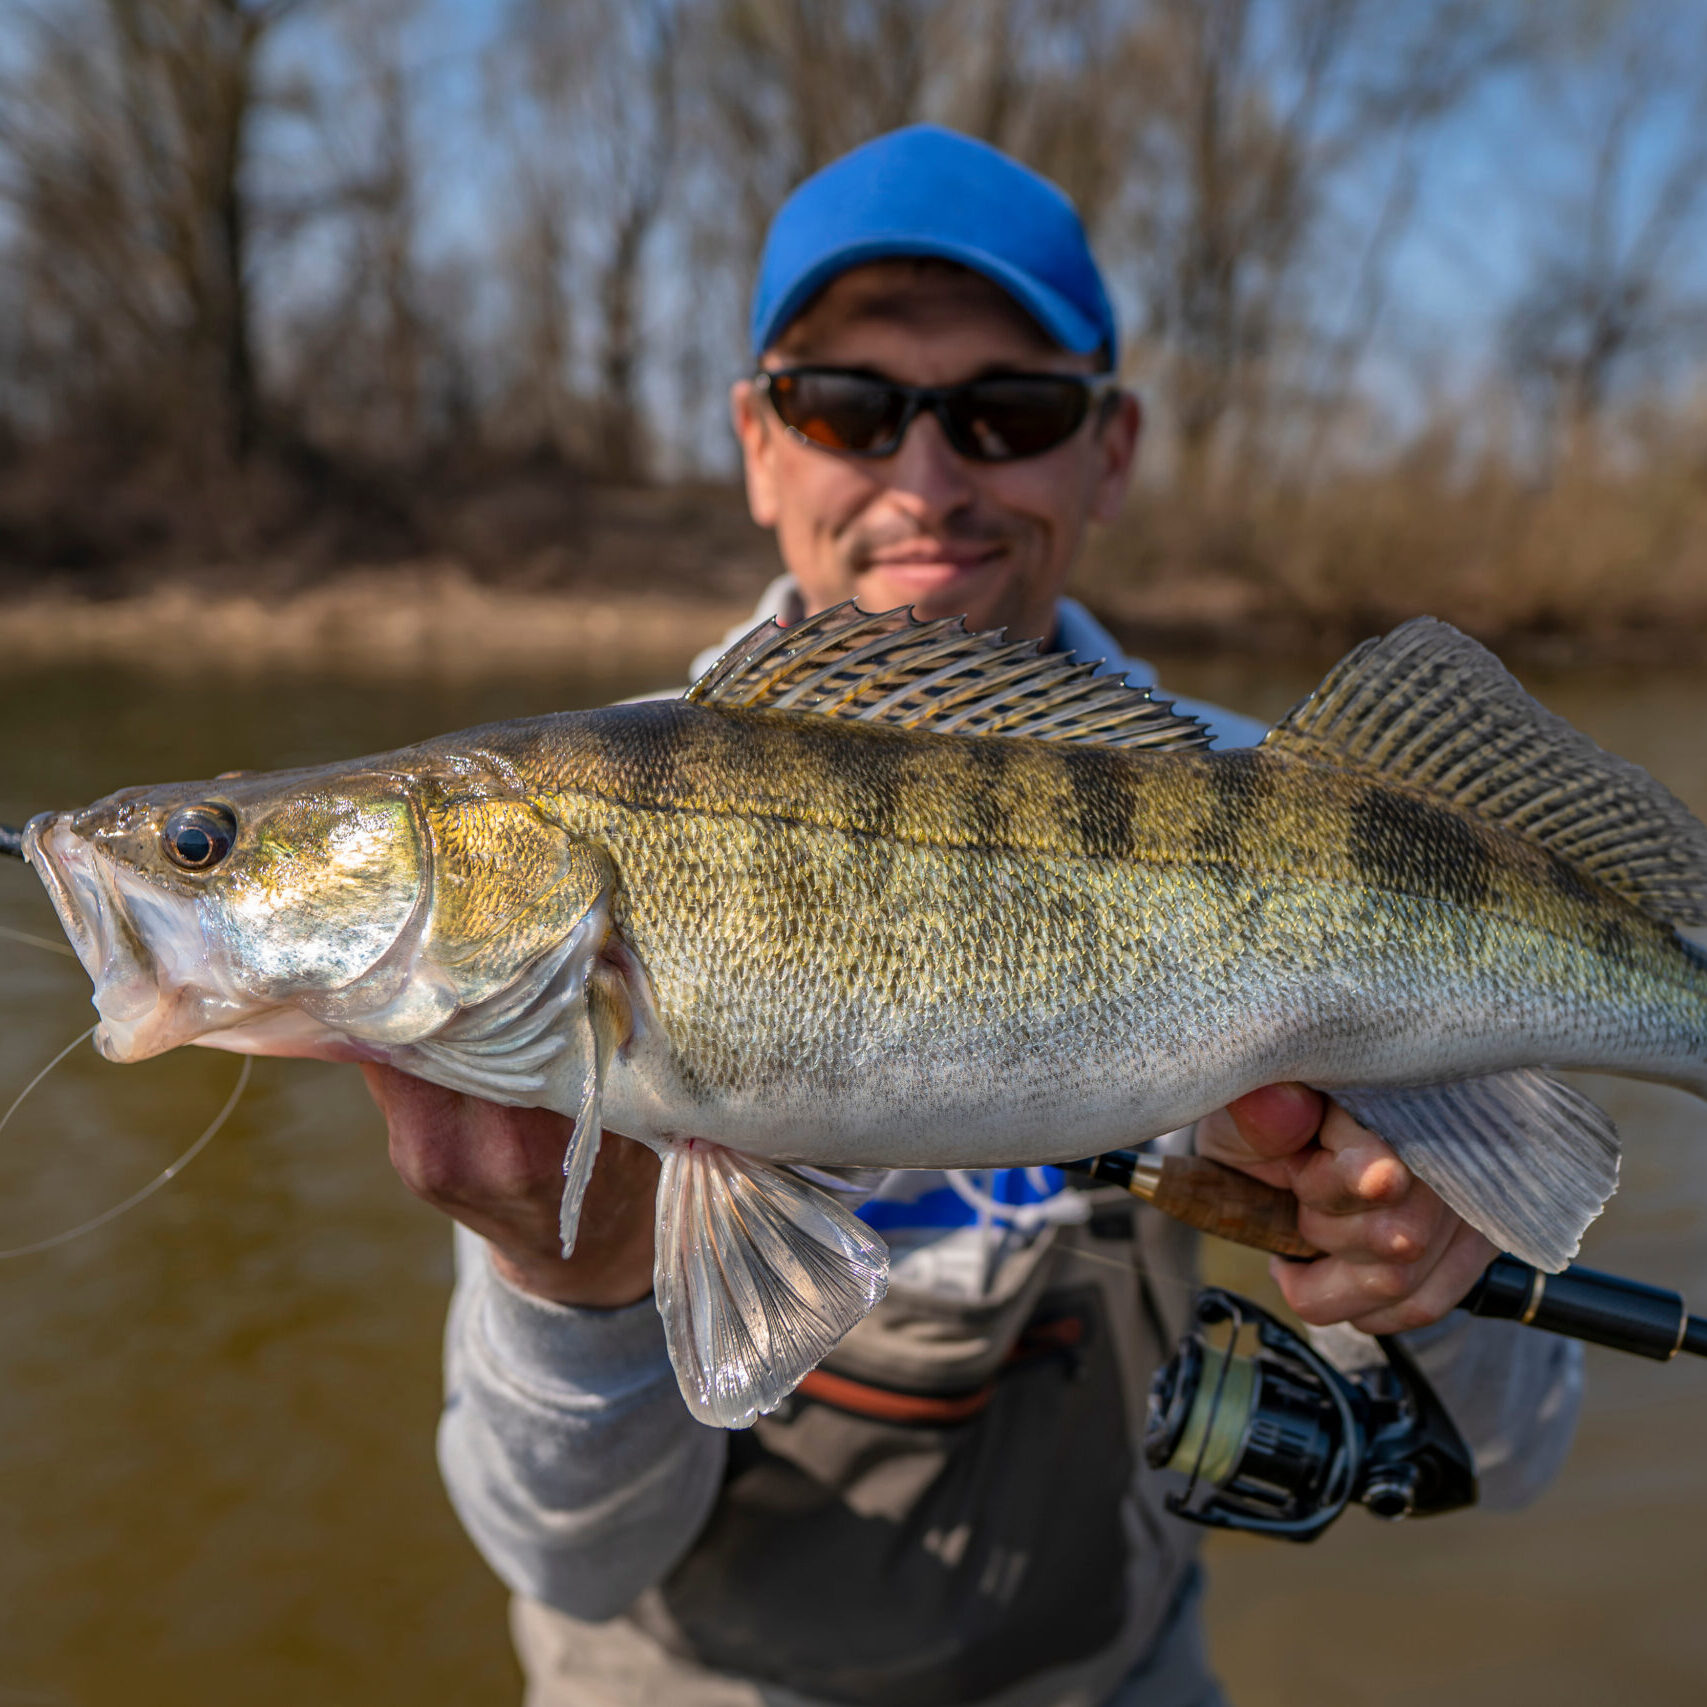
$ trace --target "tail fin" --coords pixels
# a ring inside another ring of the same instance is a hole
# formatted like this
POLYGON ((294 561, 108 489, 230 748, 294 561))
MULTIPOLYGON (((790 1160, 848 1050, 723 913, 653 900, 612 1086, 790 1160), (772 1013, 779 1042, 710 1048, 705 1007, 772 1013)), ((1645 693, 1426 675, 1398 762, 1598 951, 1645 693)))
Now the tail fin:
MULTIPOLYGON (((1542 846, 1585 881, 1601 886, 1675 931, 1686 953, 1707 968, 1699 927, 1707 926, 1707 827, 1643 768, 1610 754, 1531 698, 1489 651, 1447 624, 1423 617, 1355 649, 1270 732, 1265 745, 1404 785, 1542 846)), ((1407 1166, 1497 1244, 1550 1271, 1566 1263, 1616 1183, 1619 1150, 1611 1121, 1583 1096, 1534 1068, 1453 1083, 1407 1087, 1336 1088, 1330 1093, 1393 1146, 1407 1166)), ((1700 1080, 1686 1087, 1707 1095, 1707 1061, 1700 1080)))

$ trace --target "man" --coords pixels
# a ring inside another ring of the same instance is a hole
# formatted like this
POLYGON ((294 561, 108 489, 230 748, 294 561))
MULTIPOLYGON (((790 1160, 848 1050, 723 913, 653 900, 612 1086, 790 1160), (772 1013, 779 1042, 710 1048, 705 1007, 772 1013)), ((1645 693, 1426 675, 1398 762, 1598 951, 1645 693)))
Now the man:
MULTIPOLYGON (((503 1109, 369 1068, 403 1179, 462 1223, 440 1456, 454 1501, 477 1544, 517 1594, 514 1627, 535 1703, 809 1706, 817 1702, 1044 1707, 1203 1707, 1220 1699, 1201 1650, 1192 1531, 1168 1515, 1135 1447, 1144 1382, 1181 1327, 1193 1280, 1189 1237, 1123 1198, 1066 1190, 1051 1169, 892 1176, 861 1212, 891 1241, 893 1291, 779 1412, 740 1436, 701 1428, 680 1404, 650 1296, 654 1156, 623 1138, 606 1139, 572 1259, 559 1255, 556 1222, 568 1123, 549 1113, 503 1109)), ((757 371, 731 394, 753 517, 775 531, 787 573, 758 611, 791 622, 845 599, 1009 629, 1087 657, 1116 657, 1115 643, 1061 592, 1087 523, 1117 517, 1139 440, 1139 404, 1115 383, 1116 324, 1075 212, 1058 191, 991 148, 919 126, 872 142, 806 182, 776 217, 759 275, 752 328, 757 371)), ((1414 1345, 1478 1452, 1485 1498, 1519 1500, 1551 1474, 1571 1433, 1579 1364, 1564 1344, 1446 1315, 1493 1253, 1384 1144, 1314 1092, 1272 1086, 1170 1138, 1291 1190, 1319 1261, 1275 1268, 1285 1298, 1307 1322, 1419 1333, 1414 1345)), ((1256 740, 1259 725, 1195 706, 1225 745, 1256 740)))

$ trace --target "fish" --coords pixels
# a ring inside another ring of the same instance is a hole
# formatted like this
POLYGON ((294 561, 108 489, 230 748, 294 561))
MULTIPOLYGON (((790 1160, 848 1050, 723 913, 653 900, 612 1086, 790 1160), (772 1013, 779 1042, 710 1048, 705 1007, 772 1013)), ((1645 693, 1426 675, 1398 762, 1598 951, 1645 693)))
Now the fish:
POLYGON ((736 643, 683 697, 496 723, 343 764, 123 790, 84 809, 32 818, 22 841, 93 984, 101 1052, 126 1063, 188 1043, 251 1054, 376 1061, 478 1097, 570 1115, 561 1234, 569 1251, 603 1130, 625 1133, 659 1152, 655 1295, 684 1400, 703 1422, 740 1428, 776 1405, 885 1292, 886 1248, 848 1207, 848 1170, 1045 1165, 1177 1129, 1261 1084, 1297 1079, 1330 1093, 1497 1247, 1556 1272, 1616 1186, 1620 1145, 1608 1116, 1556 1072, 1591 1068, 1707 1092, 1707 954, 1690 932, 1707 922, 1707 829, 1659 783, 1538 705, 1486 649, 1445 623, 1422 617, 1354 650, 1253 749, 1214 750, 1203 726, 1142 689, 1032 643, 847 603, 786 628, 767 622, 736 643))

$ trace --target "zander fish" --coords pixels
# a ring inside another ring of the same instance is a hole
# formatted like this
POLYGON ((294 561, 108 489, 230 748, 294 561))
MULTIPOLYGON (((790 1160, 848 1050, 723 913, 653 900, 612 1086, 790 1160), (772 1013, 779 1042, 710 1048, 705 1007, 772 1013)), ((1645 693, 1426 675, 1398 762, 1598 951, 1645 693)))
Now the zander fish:
POLYGON ((1443 623, 1420 619, 1354 651, 1253 750, 1211 751, 1202 727, 1117 679, 1026 644, 846 605, 785 630, 767 623, 734 647, 684 698, 501 723, 342 765, 122 791, 80 812, 37 816, 24 843, 95 986, 99 1047, 124 1062, 190 1042, 247 1053, 373 1059, 504 1104, 549 1106, 574 1117, 562 1223, 568 1249, 604 1122, 661 1152, 655 1292, 686 1401, 704 1421, 739 1427, 778 1402, 885 1290, 885 1248, 841 1203, 826 1169, 1038 1165, 1175 1129, 1262 1083, 1295 1078, 1328 1090, 1495 1244, 1549 1270, 1563 1266, 1617 1182, 1618 1142, 1605 1115, 1546 1069, 1589 1068, 1666 1081, 1707 1096, 1707 956, 1680 932, 1707 923, 1707 830, 1655 781, 1536 705, 1488 652, 1443 623))

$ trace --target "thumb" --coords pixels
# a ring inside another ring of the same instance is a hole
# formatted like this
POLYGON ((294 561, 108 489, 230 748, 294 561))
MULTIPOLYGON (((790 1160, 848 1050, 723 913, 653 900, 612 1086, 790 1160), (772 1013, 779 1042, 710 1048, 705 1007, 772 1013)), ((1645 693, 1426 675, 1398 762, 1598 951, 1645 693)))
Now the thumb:
POLYGON ((1273 1162, 1283 1160, 1306 1148, 1316 1137, 1324 1118, 1325 1100, 1320 1094, 1295 1081, 1261 1087, 1239 1098, 1199 1123, 1199 1151, 1225 1161, 1273 1162))

